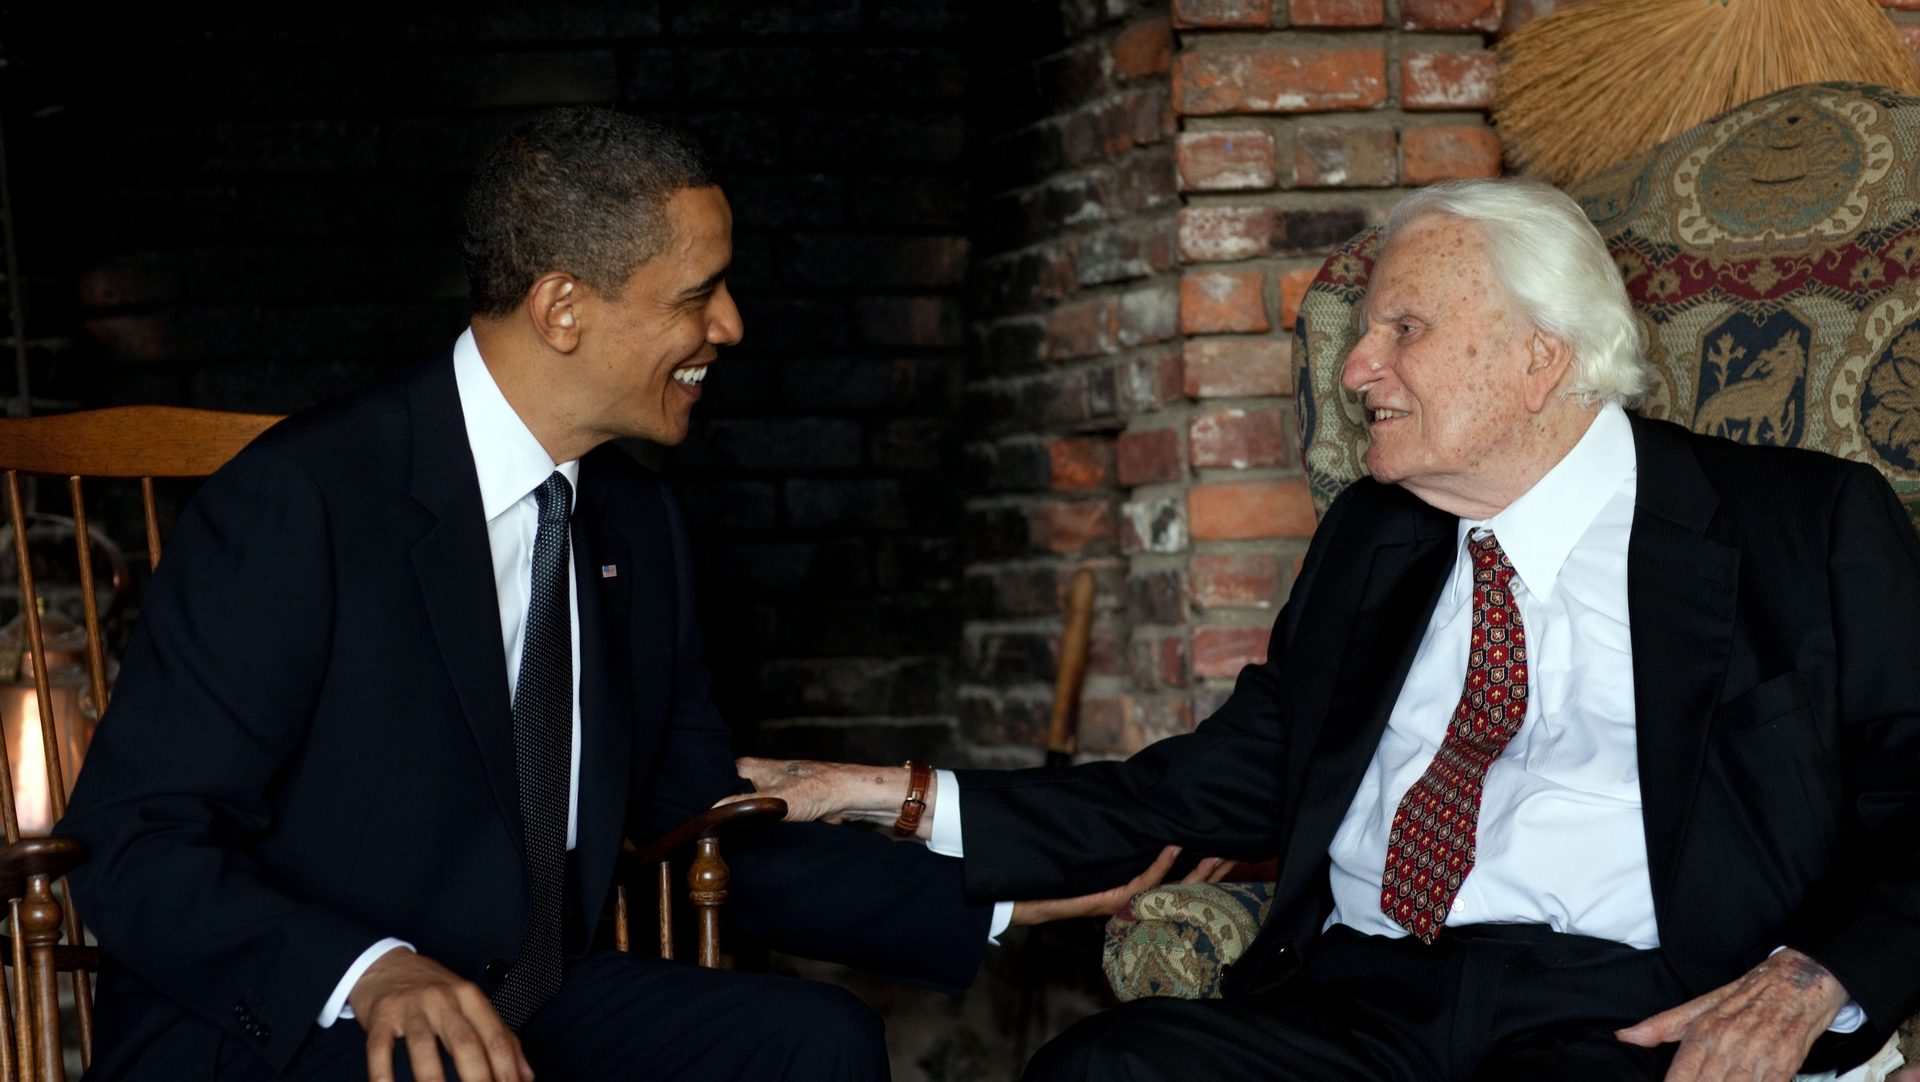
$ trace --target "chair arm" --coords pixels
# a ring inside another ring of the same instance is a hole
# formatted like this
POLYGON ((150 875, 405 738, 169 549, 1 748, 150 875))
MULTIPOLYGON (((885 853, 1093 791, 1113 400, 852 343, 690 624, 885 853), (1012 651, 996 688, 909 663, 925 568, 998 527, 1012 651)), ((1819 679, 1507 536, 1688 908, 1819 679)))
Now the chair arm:
POLYGON ((10 899, 22 897, 25 893, 27 880, 35 876, 59 879, 84 862, 87 856, 85 845, 76 839, 65 837, 32 837, 9 843, 0 844, 0 898, 10 899))
POLYGON ((683 846, 699 838, 715 836, 720 832, 751 822, 784 817, 788 805, 779 798, 756 797, 707 809, 626 854, 633 872, 664 859, 683 846))
POLYGON ((1144 891, 1121 908, 1107 923, 1102 967, 1117 997, 1123 1001, 1152 996, 1192 999, 1219 997, 1219 981, 1226 967, 1239 958, 1251 943, 1271 908, 1276 887, 1270 882, 1169 884, 1144 891))

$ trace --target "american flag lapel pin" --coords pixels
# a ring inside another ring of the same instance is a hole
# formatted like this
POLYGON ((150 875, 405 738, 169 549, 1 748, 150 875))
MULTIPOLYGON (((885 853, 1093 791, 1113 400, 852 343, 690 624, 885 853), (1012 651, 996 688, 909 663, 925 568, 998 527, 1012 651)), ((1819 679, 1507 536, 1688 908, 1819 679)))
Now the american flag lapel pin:
POLYGON ((604 579, 609 579, 617 577, 618 573, 618 569, 616 564, 607 564, 600 567, 600 576, 604 579))

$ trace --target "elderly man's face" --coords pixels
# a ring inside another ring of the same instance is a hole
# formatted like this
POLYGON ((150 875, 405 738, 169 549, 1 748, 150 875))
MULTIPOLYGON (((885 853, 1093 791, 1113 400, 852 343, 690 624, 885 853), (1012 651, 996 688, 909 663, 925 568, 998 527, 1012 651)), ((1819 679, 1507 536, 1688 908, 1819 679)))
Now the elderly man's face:
POLYGON ((1397 237, 1376 266, 1365 308, 1365 331, 1343 365, 1342 386, 1361 396, 1368 411, 1371 445, 1365 461, 1377 481, 1401 484, 1428 502, 1446 508, 1459 494, 1477 498, 1506 470, 1500 457, 1528 421, 1526 376, 1531 329, 1515 311, 1489 261, 1489 248, 1476 224, 1438 215, 1415 223, 1397 237))

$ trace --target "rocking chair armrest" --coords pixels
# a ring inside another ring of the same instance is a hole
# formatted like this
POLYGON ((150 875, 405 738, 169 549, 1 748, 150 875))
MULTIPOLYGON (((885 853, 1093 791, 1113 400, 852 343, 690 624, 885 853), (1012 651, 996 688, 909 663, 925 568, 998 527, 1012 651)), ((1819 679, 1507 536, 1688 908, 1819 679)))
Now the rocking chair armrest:
POLYGON ((45 876, 51 879, 64 876, 84 862, 88 856, 86 846, 76 839, 65 837, 31 837, 8 843, 0 843, 0 898, 20 897, 24 893, 27 878, 45 876))
POLYGON ((657 837, 629 850, 622 856, 636 869, 661 861, 683 846, 699 838, 711 836, 746 823, 781 819, 787 811, 786 802, 778 798, 756 797, 707 809, 657 837))

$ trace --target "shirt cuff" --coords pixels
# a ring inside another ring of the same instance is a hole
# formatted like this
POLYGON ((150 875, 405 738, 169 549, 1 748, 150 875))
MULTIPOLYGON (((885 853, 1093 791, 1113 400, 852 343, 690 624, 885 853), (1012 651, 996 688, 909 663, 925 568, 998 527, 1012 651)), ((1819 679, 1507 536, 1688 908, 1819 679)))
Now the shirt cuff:
POLYGON ((323 1007, 317 1019, 318 1026, 328 1028, 341 1018, 355 1018, 353 1011, 347 1002, 350 992, 360 978, 373 963, 393 949, 415 950, 413 945, 397 938, 387 937, 378 941, 365 950, 348 969, 323 1007))
MULTIPOLYGON (((936 770, 936 801, 933 809, 928 848, 937 854, 957 858, 965 856, 960 821, 960 795, 954 773, 948 770, 936 770)), ((1000 936, 1010 927, 1014 904, 1008 900, 994 903, 987 941, 998 946, 1000 936)))
POLYGON ((960 811, 960 796, 954 773, 949 770, 936 770, 936 798, 933 810, 928 848, 941 855, 958 858, 964 856, 960 811))
POLYGON ((988 938, 989 944, 999 945, 999 937, 1010 927, 1014 907, 1014 903, 1010 901, 995 902, 991 918, 988 938))
MULTIPOLYGON (((1850 999, 1839 1011, 1826 1031, 1837 1034, 1848 1034, 1859 1030, 1866 1021, 1864 1010, 1857 1002, 1850 999)), ((1783 944, 1770 952, 1769 958, 1787 948, 1783 944)))

